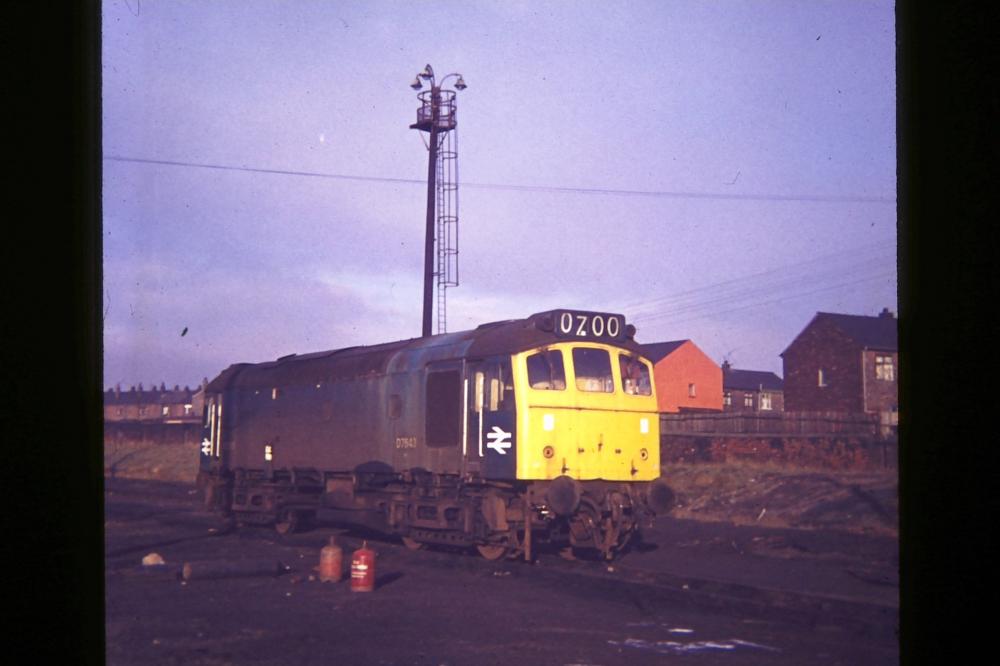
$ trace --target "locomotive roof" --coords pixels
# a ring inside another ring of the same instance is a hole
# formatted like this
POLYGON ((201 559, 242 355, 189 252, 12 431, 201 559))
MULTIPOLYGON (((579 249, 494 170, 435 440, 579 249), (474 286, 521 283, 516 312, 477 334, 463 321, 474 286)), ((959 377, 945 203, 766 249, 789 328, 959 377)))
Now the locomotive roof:
MULTIPOLYGON (((500 321, 481 325, 475 329, 367 346, 358 346, 299 355, 293 354, 263 363, 239 363, 230 366, 208 384, 207 391, 214 392, 233 386, 256 387, 284 386, 415 370, 433 362, 511 354, 560 341, 551 328, 555 311, 534 314, 528 318, 500 321)), ((630 336, 615 344, 641 354, 641 348, 630 336)))

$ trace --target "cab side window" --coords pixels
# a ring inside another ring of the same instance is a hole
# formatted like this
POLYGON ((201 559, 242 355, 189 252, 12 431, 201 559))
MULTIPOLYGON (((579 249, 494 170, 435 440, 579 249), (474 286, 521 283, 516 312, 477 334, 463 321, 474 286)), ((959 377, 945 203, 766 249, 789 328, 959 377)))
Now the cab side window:
POLYGON ((509 360, 503 362, 484 364, 484 369, 475 372, 473 381, 472 408, 477 413, 484 411, 492 412, 501 411, 515 411, 515 405, 512 368, 511 364, 509 360))
POLYGON ((537 390, 565 390, 566 386, 564 368, 561 351, 555 350, 549 350, 530 355, 526 360, 528 373, 528 379, 530 387, 537 390))
POLYGON ((513 378, 510 361, 507 360, 490 366, 488 370, 489 396, 488 411, 515 411, 514 398, 513 378))
POLYGON ((648 366, 637 357, 622 353, 619 357, 623 393, 630 395, 651 395, 651 380, 648 366))

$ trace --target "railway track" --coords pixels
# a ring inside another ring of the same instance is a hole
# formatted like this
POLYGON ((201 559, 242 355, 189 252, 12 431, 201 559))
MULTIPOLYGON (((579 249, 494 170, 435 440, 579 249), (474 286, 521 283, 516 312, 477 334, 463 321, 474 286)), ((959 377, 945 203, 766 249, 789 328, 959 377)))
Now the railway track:
MULTIPOLYGON (((628 554, 613 563, 586 560, 566 561, 556 551, 540 548, 533 565, 518 561, 487 562, 467 551, 439 547, 412 553, 394 540, 375 534, 323 526, 307 532, 280 537, 267 527, 236 530, 231 522, 202 510, 198 494, 185 484, 164 484, 116 480, 109 485, 105 509, 112 521, 155 524, 165 529, 150 526, 125 541, 110 545, 105 555, 109 562, 127 563, 147 552, 200 541, 200 550, 218 553, 219 558, 234 557, 246 550, 270 551, 276 559, 291 561, 308 560, 307 554, 316 555, 332 534, 339 534, 346 552, 367 539, 382 551, 390 550, 415 567, 460 570, 471 573, 494 572, 498 575, 530 579, 533 584, 571 594, 598 595, 632 604, 645 613, 679 608, 732 615, 760 617, 806 626, 845 625, 876 637, 893 637, 898 627, 898 606, 846 591, 838 594, 817 594, 750 580, 733 580, 733 571, 726 572, 730 577, 690 576, 643 565, 657 560, 628 554)), ((886 584, 876 578, 868 584, 886 584)))

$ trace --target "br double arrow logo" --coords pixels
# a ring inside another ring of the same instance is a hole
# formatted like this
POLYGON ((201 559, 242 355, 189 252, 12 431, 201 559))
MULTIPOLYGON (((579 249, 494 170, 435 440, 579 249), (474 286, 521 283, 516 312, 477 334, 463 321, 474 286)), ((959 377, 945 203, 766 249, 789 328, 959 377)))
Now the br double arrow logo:
POLYGON ((512 433, 503 430, 497 426, 492 426, 492 432, 487 434, 487 439, 491 441, 487 442, 487 447, 495 450, 502 455, 506 455, 508 450, 512 445, 510 441, 512 433))

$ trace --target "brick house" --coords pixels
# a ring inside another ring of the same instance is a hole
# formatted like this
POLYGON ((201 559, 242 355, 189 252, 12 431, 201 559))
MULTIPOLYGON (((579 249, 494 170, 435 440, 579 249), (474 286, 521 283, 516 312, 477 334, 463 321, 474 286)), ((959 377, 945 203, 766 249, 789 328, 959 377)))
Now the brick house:
POLYGON ((876 317, 818 312, 810 322, 781 354, 783 360, 785 409, 789 411, 823 411, 857 413, 877 413, 895 418, 898 407, 898 359, 897 320, 887 307, 876 317))
POLYGON ((784 410, 783 380, 772 372, 735 369, 726 360, 721 367, 723 375, 723 412, 780 412, 784 410))
POLYGON ((109 422, 178 423, 199 423, 202 415, 200 389, 196 391, 186 386, 182 389, 177 385, 171 390, 161 383, 160 387, 145 390, 140 382, 138 388, 133 386, 127 391, 121 391, 120 386, 107 390, 104 395, 104 421, 109 422))
POLYGON ((644 356, 654 363, 654 380, 658 397, 659 411, 671 413, 701 411, 722 411, 722 369, 690 340, 679 340, 642 345, 644 356))

